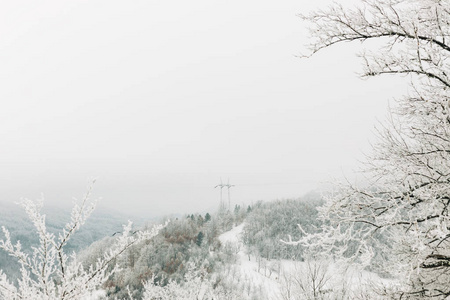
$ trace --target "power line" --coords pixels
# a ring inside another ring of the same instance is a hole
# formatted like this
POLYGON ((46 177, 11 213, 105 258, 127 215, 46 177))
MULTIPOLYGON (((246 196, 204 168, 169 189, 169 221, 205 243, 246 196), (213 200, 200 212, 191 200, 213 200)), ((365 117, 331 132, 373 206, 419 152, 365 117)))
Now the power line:
POLYGON ((234 186, 240 186, 238 187, 245 186, 271 186, 288 185, 301 185, 305 183, 297 182, 292 182, 290 183, 286 182, 284 183, 261 183, 243 184, 238 184, 234 186))

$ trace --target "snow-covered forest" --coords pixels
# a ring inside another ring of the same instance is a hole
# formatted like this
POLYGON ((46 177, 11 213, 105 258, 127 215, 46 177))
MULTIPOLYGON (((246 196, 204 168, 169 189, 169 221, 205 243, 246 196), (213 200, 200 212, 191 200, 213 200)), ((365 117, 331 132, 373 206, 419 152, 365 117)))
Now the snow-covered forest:
POLYGON ((359 47, 363 78, 390 76, 402 78, 409 82, 408 92, 390 105, 387 118, 378 124, 372 147, 363 162, 356 181, 348 179, 335 182, 331 188, 308 193, 302 197, 269 201, 257 201, 227 206, 222 196, 222 188, 235 186, 220 184, 221 202, 218 209, 143 220, 135 225, 120 214, 110 211, 95 212, 97 201, 92 195, 94 180, 83 197, 75 201, 71 212, 46 207, 44 199, 21 200, 16 207, 5 205, 0 212, 0 300, 114 299, 159 300, 173 299, 198 300, 240 299, 244 300, 357 299, 444 299, 450 298, 450 97, 449 93, 450 83, 450 1, 430 0, 363 0, 351 5, 335 4, 300 16, 310 31, 307 51, 297 59, 307 61, 349 43, 359 47))
MULTIPOLYGON (((87 196, 69 213, 63 212, 70 220, 61 231, 45 224, 46 216, 41 214, 42 201, 26 201, 21 204, 30 220, 16 226, 29 226, 27 233, 19 234, 24 243, 11 241, 19 238, 3 226, 3 238, 0 248, 12 258, 2 260, 2 274, 0 286, 3 299, 214 299, 329 299, 354 297, 360 293, 369 296, 373 292, 365 285, 390 283, 392 279, 380 276, 373 272, 356 268, 350 268, 338 262, 315 257, 300 245, 290 245, 280 240, 290 238, 300 239, 303 235, 295 223, 296 222, 311 233, 317 233, 322 225, 318 217, 317 206, 324 204, 321 196, 315 192, 298 199, 289 199, 270 202, 260 202, 244 207, 237 205, 231 210, 226 209, 204 214, 190 214, 167 220, 160 220, 161 225, 144 224, 137 228, 131 229, 130 225, 124 226, 123 232, 113 232, 116 225, 106 226, 101 234, 105 236, 91 243, 81 241, 76 232, 91 214, 96 203, 87 196), (71 239, 72 235, 79 246, 74 253, 71 239)), ((109 223, 103 219, 95 224, 100 225, 109 223)), ((109 222, 113 224, 119 222, 110 218, 109 222)))

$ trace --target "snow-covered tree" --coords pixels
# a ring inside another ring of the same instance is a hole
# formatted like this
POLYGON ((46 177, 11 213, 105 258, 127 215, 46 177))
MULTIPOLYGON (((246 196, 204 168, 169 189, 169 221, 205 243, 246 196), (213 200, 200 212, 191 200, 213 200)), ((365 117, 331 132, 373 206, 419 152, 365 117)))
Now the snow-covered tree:
MULTIPOLYGON (((187 264, 187 271, 182 281, 178 282, 174 280, 170 280, 167 284, 163 286, 159 283, 155 283, 155 279, 146 282, 145 287, 143 300, 171 300, 175 299, 184 300, 233 300, 237 299, 246 300, 255 299, 250 295, 245 294, 242 287, 237 285, 235 282, 231 282, 227 278, 223 278, 224 274, 215 274, 212 276, 206 272, 205 266, 201 266, 190 260, 187 264)), ((256 296, 256 299, 264 299, 264 298, 256 296)), ((206 260, 204 264, 209 264, 206 260)))
POLYGON ((170 280, 168 284, 162 287, 159 283, 155 283, 152 279, 145 284, 144 300, 161 300, 180 299, 191 300, 203 299, 204 294, 210 290, 210 286, 209 281, 205 278, 206 274, 203 269, 197 268, 194 262, 188 262, 187 267, 187 271, 183 282, 178 283, 174 280, 170 280))
POLYGON ((350 274, 345 270, 331 270, 332 265, 330 261, 316 261, 308 259, 302 263, 294 263, 290 270, 284 270, 280 275, 280 298, 283 300, 321 300, 356 299, 350 294, 349 281, 352 279, 350 274))
POLYGON ((301 234, 298 230, 296 224, 300 224, 308 233, 316 232, 320 224, 317 220, 317 212, 316 207, 322 203, 319 196, 315 195, 308 199, 308 201, 300 199, 287 199, 264 203, 259 202, 254 205, 252 211, 248 214, 243 231, 243 242, 260 261, 260 258, 271 259, 283 259, 302 260, 304 252, 303 247, 292 247, 279 242, 283 238, 289 233, 294 239, 300 238, 301 234))
POLYGON ((148 231, 138 231, 132 234, 132 225, 130 221, 124 228, 123 233, 116 238, 113 245, 92 265, 85 269, 78 260, 75 253, 69 254, 65 252, 64 248, 73 235, 85 222, 95 208, 96 200, 90 200, 92 184, 80 204, 75 204, 72 210, 71 219, 57 236, 46 229, 46 216, 40 212, 43 205, 43 198, 35 201, 24 200, 20 203, 35 227, 40 244, 32 248, 32 254, 30 255, 22 249, 20 242, 12 244, 10 232, 6 228, 2 227, 5 238, 0 241, 0 248, 16 258, 20 265, 21 276, 15 284, 9 280, 5 274, 0 270, 0 299, 9 300, 25 299, 30 300, 82 299, 89 296, 96 290, 113 274, 118 270, 117 264, 111 268, 110 264, 126 250, 138 242, 154 237, 163 226, 156 226, 148 231))
POLYGON ((449 214, 450 194, 450 77, 450 0, 362 0, 358 8, 348 9, 336 4, 325 11, 318 11, 302 18, 311 23, 311 54, 343 42, 360 41, 365 48, 361 55, 364 63, 364 76, 391 75, 409 75, 412 88, 410 94, 398 100, 391 113, 388 124, 379 130, 379 139, 370 155, 364 168, 368 183, 366 188, 345 184, 329 197, 320 212, 325 224, 322 233, 308 236, 301 241, 310 247, 320 247, 325 252, 367 265, 372 261, 385 262, 379 267, 389 270, 403 280, 400 286, 391 288, 388 292, 391 296, 406 298, 444 298, 450 296, 450 224, 449 214), (383 238, 373 238, 380 233, 383 238), (375 39, 377 43, 366 43, 375 39))

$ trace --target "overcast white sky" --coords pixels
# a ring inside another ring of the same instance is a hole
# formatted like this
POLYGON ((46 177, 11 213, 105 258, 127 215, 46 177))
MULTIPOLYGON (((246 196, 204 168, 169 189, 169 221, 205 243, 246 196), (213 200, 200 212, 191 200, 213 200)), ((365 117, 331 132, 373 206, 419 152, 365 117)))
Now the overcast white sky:
POLYGON ((15 201, 21 197, 37 198, 42 191, 49 202, 70 203, 72 196, 82 196, 90 177, 98 177, 94 195, 103 197, 101 204, 126 211, 152 215, 173 212, 192 212, 215 208, 219 201, 219 192, 213 188, 222 178, 236 185, 232 190, 232 202, 237 203, 300 196, 332 177, 350 175, 363 151, 367 151, 374 124, 385 116, 388 101, 404 92, 405 87, 393 78, 362 80, 356 76, 361 64, 355 54, 357 47, 346 45, 327 50, 308 60, 296 58, 308 42, 304 23, 296 16, 315 7, 326 7, 329 1, 259 0, 194 0, 60 1, 4 1, 0 2, 0 201, 15 201))

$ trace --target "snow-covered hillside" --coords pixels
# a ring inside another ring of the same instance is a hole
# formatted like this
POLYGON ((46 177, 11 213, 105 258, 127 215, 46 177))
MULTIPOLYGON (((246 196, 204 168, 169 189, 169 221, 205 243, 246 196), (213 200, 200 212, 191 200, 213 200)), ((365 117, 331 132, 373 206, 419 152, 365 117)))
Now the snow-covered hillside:
POLYGON ((390 284, 389 280, 382 279, 376 274, 366 271, 347 267, 345 268, 334 262, 316 261, 306 261, 302 262, 289 260, 267 260, 251 255, 242 242, 242 233, 245 225, 244 223, 220 235, 219 239, 223 245, 236 249, 237 258, 236 263, 232 266, 234 274, 239 276, 236 281, 243 282, 251 285, 251 290, 258 291, 269 300, 285 299, 293 300, 314 298, 314 294, 321 294, 321 299, 326 299, 333 298, 338 295, 345 298, 352 298, 358 295, 367 294, 370 286, 390 284))
MULTIPOLYGON (((74 277, 68 283, 78 289, 73 299, 96 300, 104 299, 163 300, 181 299, 186 300, 263 300, 354 299, 358 296, 365 299, 376 299, 378 295, 370 292, 370 288, 379 283, 389 283, 376 275, 353 267, 347 267, 332 261, 320 261, 307 258, 312 256, 307 249, 297 244, 297 251, 290 251, 292 245, 282 244, 279 239, 297 229, 290 225, 293 219, 284 211, 292 211, 296 204, 292 201, 279 202, 269 205, 257 205, 242 211, 238 206, 234 211, 215 215, 190 215, 174 220, 148 232, 150 239, 137 241, 134 235, 127 235, 131 229, 130 225, 124 228, 125 238, 110 236, 94 243, 68 262, 76 266, 76 272, 84 276, 83 270, 92 271, 95 266, 106 268, 108 263, 99 264, 106 253, 121 251, 122 255, 117 254, 114 263, 122 268, 113 276, 108 276, 86 288, 86 280, 74 277), (117 243, 125 244, 125 248, 117 250, 117 243), (269 209, 274 205, 277 209, 269 209)), ((8 241, 2 245, 4 250, 13 251, 8 232, 4 232, 8 241)), ((0 299, 14 299, 15 288, 12 284, 10 289, 6 290, 8 296, 0 299)), ((38 215, 31 217, 42 229, 45 218, 38 215)), ((40 294, 35 297, 19 297, 26 299, 44 299, 40 294)), ((30 202, 26 206, 33 208, 38 205, 30 202)), ((310 219, 302 218, 305 223, 311 223, 310 219)), ((306 215, 312 210, 306 210, 301 215, 306 215)), ((301 209, 304 205, 300 202, 296 202, 301 209)), ((1 278, 7 285, 6 275, 1 278)), ((55 294, 60 291, 54 288, 55 294)), ((50 240, 54 235, 48 235, 50 240)), ((80 214, 76 209, 75 215, 80 214)))
POLYGON ((223 245, 231 245, 238 249, 236 266, 234 266, 238 271, 243 281, 251 283, 255 289, 261 289, 263 295, 267 295, 268 299, 276 299, 280 294, 278 278, 273 276, 265 276, 263 272, 258 272, 258 263, 256 258, 252 255, 247 254, 247 252, 242 242, 241 236, 245 224, 243 223, 231 230, 220 235, 219 239, 223 245))

